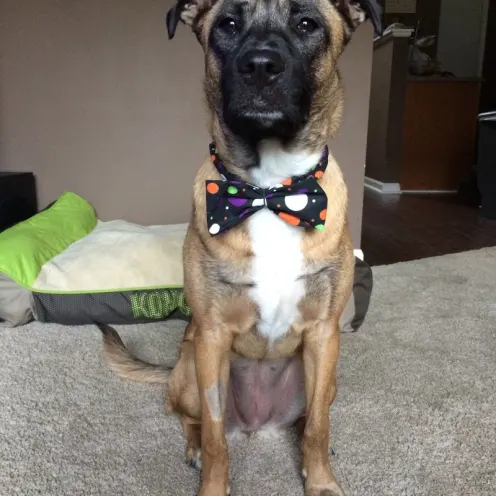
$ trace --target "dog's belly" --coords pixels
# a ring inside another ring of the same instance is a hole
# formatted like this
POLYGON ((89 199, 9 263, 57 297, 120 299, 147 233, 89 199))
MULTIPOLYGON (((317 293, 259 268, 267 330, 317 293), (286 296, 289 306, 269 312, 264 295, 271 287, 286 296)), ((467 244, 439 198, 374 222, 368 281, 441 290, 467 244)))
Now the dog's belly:
POLYGON ((275 360, 253 360, 240 358, 231 363, 230 384, 227 400, 227 431, 240 430, 244 432, 252 432, 267 427, 277 428, 291 426, 305 413, 305 395, 303 366, 300 358, 295 356, 290 358, 275 360))
POLYGON ((253 287, 250 291, 250 296, 259 308, 260 317, 257 331, 271 343, 286 334, 298 317, 298 305, 305 292, 304 284, 300 277, 304 271, 304 259, 301 249, 302 229, 290 225, 276 216, 272 211, 262 210, 249 219, 249 231, 254 255, 252 265, 252 275, 253 287))

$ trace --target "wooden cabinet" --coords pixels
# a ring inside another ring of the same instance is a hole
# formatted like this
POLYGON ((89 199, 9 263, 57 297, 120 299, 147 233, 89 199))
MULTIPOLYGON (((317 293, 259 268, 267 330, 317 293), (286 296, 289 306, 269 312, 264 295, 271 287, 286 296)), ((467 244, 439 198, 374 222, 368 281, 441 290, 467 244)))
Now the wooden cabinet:
POLYGON ((475 162, 478 107, 479 107, 480 81, 467 79, 427 79, 409 80, 406 85, 403 119, 399 183, 402 190, 441 190, 457 190, 461 182, 467 179, 475 162))
POLYGON ((476 138, 481 80, 476 78, 460 78, 433 76, 417 77, 408 74, 409 40, 389 35, 375 41, 369 119, 366 170, 366 182, 384 191, 456 191, 462 182, 470 177, 472 168, 475 164, 476 150, 476 138))

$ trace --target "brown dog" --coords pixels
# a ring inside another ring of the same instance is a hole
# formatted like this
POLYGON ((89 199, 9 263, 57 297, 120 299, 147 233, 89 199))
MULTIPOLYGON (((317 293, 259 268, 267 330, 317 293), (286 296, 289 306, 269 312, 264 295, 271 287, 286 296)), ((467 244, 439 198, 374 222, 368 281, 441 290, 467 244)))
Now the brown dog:
POLYGON ((151 382, 168 382, 168 406, 180 416, 187 440, 187 460, 203 470, 200 496, 217 496, 229 493, 226 432, 272 431, 303 419, 303 472, 307 496, 343 495, 329 465, 329 407, 336 394, 336 367, 339 351, 339 319, 351 292, 355 261, 347 225, 347 190, 338 164, 327 154, 326 143, 338 128, 342 113, 342 92, 337 62, 354 29, 368 17, 379 31, 379 8, 375 0, 182 0, 167 14, 168 37, 172 38, 180 20, 191 26, 205 52, 206 70, 204 86, 213 141, 209 155, 195 178, 193 212, 184 247, 185 294, 193 315, 187 328, 178 361, 171 373, 131 357, 113 329, 104 329, 106 354, 113 369, 124 377, 151 382))

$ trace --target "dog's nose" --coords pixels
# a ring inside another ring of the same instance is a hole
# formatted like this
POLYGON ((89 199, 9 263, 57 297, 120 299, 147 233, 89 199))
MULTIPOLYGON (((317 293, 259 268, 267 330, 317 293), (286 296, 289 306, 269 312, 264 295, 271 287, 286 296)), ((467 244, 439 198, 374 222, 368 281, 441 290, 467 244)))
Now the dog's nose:
POLYGON ((238 59, 238 69, 247 83, 263 87, 271 83, 279 76, 283 73, 285 68, 283 59, 279 53, 273 50, 263 49, 254 49, 248 51, 238 59))

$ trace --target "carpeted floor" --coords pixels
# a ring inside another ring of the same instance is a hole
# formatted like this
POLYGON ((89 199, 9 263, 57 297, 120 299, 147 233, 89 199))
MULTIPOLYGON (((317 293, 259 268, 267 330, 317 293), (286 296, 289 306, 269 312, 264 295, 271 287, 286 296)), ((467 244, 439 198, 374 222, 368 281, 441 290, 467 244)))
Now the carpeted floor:
MULTIPOLYGON (((331 411, 335 454, 332 464, 348 496, 495 496, 496 484, 496 249, 485 250, 376 268, 374 295, 367 322, 359 333, 343 336, 338 397, 331 411)), ((17 329, 0 328, 0 496, 21 495, 194 496, 199 475, 183 463, 184 444, 177 421, 164 416, 162 387, 125 382, 111 374, 102 363, 100 333, 93 327, 70 328, 36 323, 17 329)), ((238 441, 231 446, 231 479, 233 496, 303 496, 296 440, 289 436, 274 442, 258 440, 238 441)), ((174 323, 119 328, 123 336, 142 357, 162 361, 174 358, 184 324, 174 323)))

